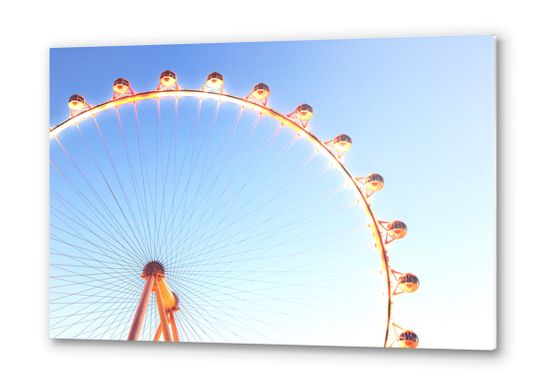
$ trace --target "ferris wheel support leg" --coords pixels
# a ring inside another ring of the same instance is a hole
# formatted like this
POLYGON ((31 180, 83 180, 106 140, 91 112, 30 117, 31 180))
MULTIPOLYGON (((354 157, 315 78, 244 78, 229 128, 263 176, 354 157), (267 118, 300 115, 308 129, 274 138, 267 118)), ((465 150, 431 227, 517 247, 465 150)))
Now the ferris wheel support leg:
POLYGON ((160 323, 154 336, 153 341, 159 341, 162 334, 162 324, 160 323))
POLYGON ((168 322, 165 307, 163 301, 161 292, 157 281, 155 281, 155 293, 161 324, 162 332, 163 330, 164 341, 169 342, 173 342, 168 322))
POLYGON ((178 330, 176 324, 175 320, 174 313, 173 311, 169 311, 170 320, 173 336, 173 338, 175 342, 179 342, 178 330))
POLYGON ((128 340, 138 340, 139 335, 143 322, 146 312, 149 300, 154 284, 155 276, 150 274, 147 279, 140 301, 137 309, 129 335, 128 340))

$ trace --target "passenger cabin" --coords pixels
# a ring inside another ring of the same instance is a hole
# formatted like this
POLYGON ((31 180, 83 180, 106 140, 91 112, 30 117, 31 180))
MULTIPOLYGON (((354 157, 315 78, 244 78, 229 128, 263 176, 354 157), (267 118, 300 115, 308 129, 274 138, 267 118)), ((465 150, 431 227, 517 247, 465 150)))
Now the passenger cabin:
POLYGON ((270 89, 267 85, 263 83, 256 84, 253 88, 252 94, 255 99, 259 100, 263 100, 267 99, 270 93, 270 89))
POLYGON ((222 88, 222 86, 224 82, 224 76, 217 72, 213 72, 208 75, 206 80, 206 84, 209 88, 217 90, 222 88))
POLYGON ((414 275, 410 273, 406 273, 401 276, 398 281, 398 285, 401 290, 406 293, 410 293, 414 292, 418 289, 419 285, 419 281, 417 277, 414 275))
POLYGON ((175 86, 177 82, 177 77, 175 73, 171 71, 167 70, 160 75, 160 85, 164 87, 175 87, 175 86))
POLYGON ((418 337, 413 331, 409 330, 405 330, 399 335, 397 339, 399 347, 402 348, 416 348, 419 342, 419 338, 418 337))
POLYGON ((364 183, 367 189, 368 189, 374 192, 378 191, 382 189, 384 185, 384 179, 381 175, 374 173, 371 174, 365 177, 365 179, 364 183))
POLYGON ((336 137, 333 141, 333 145, 336 150, 344 152, 348 151, 352 146, 352 139, 348 136, 345 134, 341 134, 336 137))
POLYGON ((119 78, 114 81, 113 86, 114 93, 119 95, 123 95, 130 89, 130 85, 129 81, 123 78, 119 78))
POLYGON ((306 121, 310 120, 313 116, 313 109, 310 105, 306 104, 301 104, 296 108, 295 113, 297 118, 301 121, 306 121))
POLYGON ((394 239, 400 239, 406 236, 407 232, 407 228, 406 224, 398 220, 394 220, 394 221, 388 223, 387 229, 386 230, 388 234, 388 235, 394 239))
POLYGON ((69 99, 68 105, 71 111, 79 111, 86 105, 85 98, 82 96, 77 94, 73 94, 69 99))

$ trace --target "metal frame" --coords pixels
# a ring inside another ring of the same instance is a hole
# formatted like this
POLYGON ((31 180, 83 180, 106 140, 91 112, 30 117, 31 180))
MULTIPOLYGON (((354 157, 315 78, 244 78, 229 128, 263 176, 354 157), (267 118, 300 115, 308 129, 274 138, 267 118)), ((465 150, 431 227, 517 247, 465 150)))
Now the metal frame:
POLYGON ((378 191, 371 191, 367 188, 366 183, 367 176, 363 176, 365 177, 356 177, 355 179, 359 184, 363 186, 365 190, 365 194, 366 198, 370 198, 373 194, 377 192, 378 191))
MULTIPOLYGON (((133 95, 107 101, 76 114, 54 127, 49 132, 50 138, 54 138, 65 129, 102 111, 128 103, 135 103, 141 100, 166 97, 174 97, 178 99, 184 97, 210 98, 220 101, 229 101, 263 114, 268 115, 281 123, 295 130, 299 136, 303 136, 315 145, 318 150, 328 155, 332 165, 336 166, 347 177, 349 185, 353 186, 359 195, 358 203, 363 203, 366 213, 370 220, 374 238, 376 242, 375 246, 379 252, 386 281, 387 309, 386 329, 383 347, 386 348, 388 343, 392 310, 392 288, 391 271, 387 254, 386 246, 389 242, 384 240, 379 225, 381 221, 377 220, 368 201, 368 196, 364 193, 359 183, 341 162, 342 154, 335 155, 328 143, 321 140, 309 131, 307 127, 295 122, 296 118, 284 115, 270 108, 265 99, 265 104, 259 100, 249 100, 250 95, 244 98, 224 93, 210 92, 206 90, 192 89, 162 89, 152 91, 137 93, 133 95)), ((137 339, 139 330, 135 330, 141 316, 144 316, 148 302, 148 296, 150 296, 149 286, 152 286, 152 278, 148 277, 130 334, 129 340, 137 339)), ((167 322, 161 317, 162 330, 169 329, 167 322)), ((176 329, 176 324, 172 320, 172 328, 176 329)), ((155 292, 164 293, 155 288, 155 292)), ((172 319, 175 317, 170 313, 172 319)))
POLYGON ((159 272, 149 273, 144 272, 141 277, 147 279, 141 297, 139 305, 135 314, 131 329, 127 340, 133 341, 138 340, 141 329, 146 313, 151 292, 155 293, 156 302, 160 319, 160 323, 152 341, 159 341, 162 334, 165 342, 179 341, 178 331, 175 323, 174 312, 179 310, 177 301, 175 296, 168 285, 164 274, 159 272))

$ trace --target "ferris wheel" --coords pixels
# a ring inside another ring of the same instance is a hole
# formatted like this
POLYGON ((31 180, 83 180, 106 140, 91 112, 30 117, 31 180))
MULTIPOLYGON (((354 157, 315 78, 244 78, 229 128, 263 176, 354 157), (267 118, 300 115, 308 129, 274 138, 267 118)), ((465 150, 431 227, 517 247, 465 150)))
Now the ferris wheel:
POLYGON ((270 87, 259 82, 246 97, 233 96, 224 91, 224 78, 219 72, 210 73, 202 88, 183 89, 174 72, 164 70, 152 91, 135 92, 126 78, 114 80, 112 99, 93 106, 78 93, 69 98, 70 118, 50 129, 51 200, 50 248, 50 336, 54 338, 86 339, 370 346, 416 348, 419 340, 415 332, 399 326, 392 317, 393 300, 398 294, 415 292, 420 285, 417 276, 392 270, 386 247, 407 234, 407 226, 399 220, 378 220, 369 201, 384 185, 384 178, 377 173, 355 178, 344 165, 343 157, 352 147, 352 139, 343 133, 330 140, 322 140, 308 127, 315 110, 306 103, 283 115, 269 106, 270 87))

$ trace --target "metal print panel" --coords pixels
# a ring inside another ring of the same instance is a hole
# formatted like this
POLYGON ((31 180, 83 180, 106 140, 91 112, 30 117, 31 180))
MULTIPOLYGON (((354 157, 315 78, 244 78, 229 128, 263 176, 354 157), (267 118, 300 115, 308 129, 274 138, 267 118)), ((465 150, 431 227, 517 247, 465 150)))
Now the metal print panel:
POLYGON ((75 48, 51 49, 50 155, 50 338, 73 339, 413 348, 495 349, 494 80, 494 36, 411 38, 75 48))

